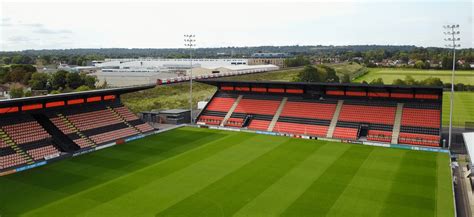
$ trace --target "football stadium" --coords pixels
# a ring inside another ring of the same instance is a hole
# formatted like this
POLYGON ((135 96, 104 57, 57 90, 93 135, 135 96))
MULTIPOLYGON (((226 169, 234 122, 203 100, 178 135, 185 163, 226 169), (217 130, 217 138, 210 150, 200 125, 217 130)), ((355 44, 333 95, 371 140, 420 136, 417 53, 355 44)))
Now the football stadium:
POLYGON ((162 129, 153 128, 125 107, 120 98, 122 94, 148 89, 155 85, 97 90, 0 101, 0 216, 259 216, 414 216, 452 217, 456 216, 450 153, 444 146, 441 136, 443 88, 433 87, 327 83, 265 82, 201 80, 200 82, 217 87, 217 91, 196 118, 196 124, 180 125, 162 129))

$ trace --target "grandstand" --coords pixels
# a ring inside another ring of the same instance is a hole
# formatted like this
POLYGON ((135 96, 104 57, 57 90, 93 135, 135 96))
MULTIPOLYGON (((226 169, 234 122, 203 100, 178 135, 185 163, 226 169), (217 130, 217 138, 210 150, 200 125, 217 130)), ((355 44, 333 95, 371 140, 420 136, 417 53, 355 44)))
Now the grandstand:
POLYGON ((218 90, 205 108, 197 118, 197 123, 203 125, 238 128, 298 136, 307 136, 323 139, 336 139, 351 142, 368 142, 394 144, 400 144, 437 147, 441 146, 441 128, 442 88, 433 87, 379 86, 360 84, 295 83, 281 82, 202 81, 200 82, 216 86, 218 90))
POLYGON ((134 114, 129 111, 120 101, 120 94, 152 88, 152 86, 147 86, 127 88, 99 90, 37 97, 33 97, 0 101, 0 175, 8 174, 46 164, 46 162, 85 153, 141 137, 154 131, 152 127, 142 121, 134 114))

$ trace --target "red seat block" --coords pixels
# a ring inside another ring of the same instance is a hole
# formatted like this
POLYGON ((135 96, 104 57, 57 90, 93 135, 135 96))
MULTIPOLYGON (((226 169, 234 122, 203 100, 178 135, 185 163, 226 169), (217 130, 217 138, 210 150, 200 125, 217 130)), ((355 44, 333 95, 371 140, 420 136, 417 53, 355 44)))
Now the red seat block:
POLYGON ((293 117, 308 118, 312 119, 331 120, 334 114, 336 108, 336 104, 315 103, 303 102, 296 102, 288 101, 285 105, 280 116, 293 117))
POLYGON ((334 132, 333 134, 333 138, 346 139, 355 140, 357 139, 358 129, 356 128, 350 128, 340 127, 336 127, 334 132))
POLYGON ((404 108, 402 114, 402 126, 428 127, 433 128, 439 128, 440 126, 440 110, 430 109, 422 109, 408 108, 404 108))
POLYGON ((269 125, 271 121, 259 120, 254 120, 256 119, 252 120, 251 119, 250 126, 249 124, 248 129, 257 130, 265 131, 267 130, 269 125))
POLYGON ((273 132, 287 133, 303 135, 309 135, 321 137, 326 137, 327 132, 328 130, 328 126, 312 125, 295 123, 281 122, 277 122, 273 130, 273 132))
POLYGON ((274 115, 276 112, 280 104, 280 101, 274 100, 267 100, 247 99, 241 99, 239 103, 234 111, 234 112, 239 113, 253 114, 274 115))
POLYGON ((215 96, 207 107, 206 110, 213 111, 228 112, 232 106, 236 99, 232 98, 216 97, 215 96))
POLYGON ((348 104, 344 104, 342 108, 339 116, 339 120, 342 121, 369 123, 382 124, 393 125, 394 123, 396 111, 396 107, 371 106, 353 105, 348 104))

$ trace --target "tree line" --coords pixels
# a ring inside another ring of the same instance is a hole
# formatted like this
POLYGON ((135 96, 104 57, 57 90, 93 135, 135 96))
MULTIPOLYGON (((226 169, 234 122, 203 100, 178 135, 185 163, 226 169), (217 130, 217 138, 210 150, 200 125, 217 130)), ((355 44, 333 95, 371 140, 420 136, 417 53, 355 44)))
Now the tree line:
MULTIPOLYGON (((312 46, 274 46, 240 47, 202 48, 198 48, 193 51, 195 58, 248 58, 254 53, 270 52, 271 53, 286 53, 296 57, 300 56, 324 58, 338 58, 342 61, 352 60, 362 58, 364 63, 369 67, 375 62, 380 62, 385 59, 400 60, 404 63, 408 63, 409 60, 421 61, 425 63, 429 61, 439 62, 443 62, 443 68, 449 68, 449 61, 452 57, 451 50, 444 48, 436 48, 430 47, 426 48, 413 46, 367 45, 335 46, 324 46, 320 45, 312 46)), ((37 64, 66 63, 72 65, 85 65, 93 60, 102 60, 105 58, 137 58, 141 57, 164 58, 189 58, 189 51, 181 48, 171 49, 142 49, 108 48, 106 49, 75 49, 53 50, 29 50, 14 52, 0 52, 0 64, 8 65, 11 64, 37 64)), ((456 55, 458 60, 463 60, 468 63, 474 62, 474 53, 471 48, 468 49, 459 49, 456 55)), ((467 65, 462 65, 457 68, 466 68, 467 65)), ((297 59, 294 61, 299 61, 302 59, 297 59)))
POLYGON ((83 73, 77 73, 61 70, 51 73, 38 72, 34 66, 26 64, 16 64, 5 67, 0 67, 0 79, 1 83, 19 84, 21 85, 12 85, 10 89, 10 95, 15 98, 32 95, 28 92, 25 92, 23 86, 29 86, 33 91, 40 90, 49 93, 56 93, 88 90, 96 88, 95 83, 96 85, 97 80, 95 76, 91 76, 83 73))

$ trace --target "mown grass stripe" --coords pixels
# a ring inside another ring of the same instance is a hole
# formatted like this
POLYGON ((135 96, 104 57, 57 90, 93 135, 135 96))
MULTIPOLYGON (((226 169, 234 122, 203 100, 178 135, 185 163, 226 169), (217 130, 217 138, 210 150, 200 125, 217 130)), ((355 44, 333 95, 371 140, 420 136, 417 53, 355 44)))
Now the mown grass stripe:
POLYGON ((105 180, 101 183, 89 189, 80 192, 75 195, 71 195, 41 208, 42 209, 49 209, 53 210, 58 209, 63 209, 64 204, 72 204, 75 202, 68 202, 69 198, 72 201, 78 200, 83 201, 75 205, 77 211, 74 215, 113 199, 143 186, 157 179, 164 177, 181 169, 194 164, 197 162, 212 156, 235 145, 232 141, 239 139, 244 141, 252 138, 256 136, 255 134, 243 134, 241 135, 234 134, 221 137, 220 139, 214 138, 213 142, 206 142, 206 145, 200 146, 190 150, 187 152, 168 158, 164 161, 160 161, 147 167, 137 170, 133 173, 123 173, 128 175, 111 180, 105 180), (154 171, 159 170, 159 172, 154 171))
POLYGON ((333 164, 297 199, 283 212, 282 216, 325 216, 347 186, 367 157, 374 148, 373 147, 353 145, 333 164))
POLYGON ((0 195, 11 195, 8 197, 0 197, 0 208, 2 216, 17 215, 42 207, 61 199, 84 191, 93 186, 128 175, 141 168, 153 164, 196 148, 223 137, 228 134, 217 131, 197 131, 191 128, 181 128, 171 131, 154 135, 122 145, 106 149, 78 157, 57 162, 35 169, 7 176, 0 177, 0 195), (123 165, 116 165, 116 168, 102 165, 113 165, 113 162, 107 161, 112 158, 129 159, 128 164, 124 170, 123 165), (148 151, 141 154, 136 154, 136 150, 145 149, 148 151), (110 156, 107 158, 102 158, 102 156, 110 156), (40 198, 36 195, 42 195, 40 198))
POLYGON ((437 176, 436 197, 437 201, 436 202, 436 217, 453 216, 454 214, 454 208, 453 204, 454 202, 452 184, 452 180, 451 176, 442 174, 451 174, 450 159, 448 154, 438 153, 437 160, 437 176))
POLYGON ((394 177, 400 168, 401 160, 406 152, 405 150, 389 149, 374 149, 366 159, 343 192, 327 214, 326 217, 350 216, 353 217, 364 217, 379 216, 379 212, 384 206, 383 202, 390 192, 394 177))
POLYGON ((322 175, 324 171, 340 157, 343 153, 349 149, 350 145, 346 144, 335 145, 331 143, 329 143, 317 150, 310 156, 295 167, 284 176, 251 201, 234 215, 236 217, 240 217, 257 216, 261 217, 268 216, 278 216, 310 186, 316 179, 322 175))
POLYGON ((304 160, 322 146, 315 144, 311 141, 306 141, 288 140, 272 150, 257 158, 193 195, 165 210, 157 214, 157 216, 230 216, 258 195, 294 167, 304 160), (284 163, 276 163, 283 158, 286 159, 284 163))
MULTIPOLYGON (((218 180, 256 158, 262 155, 288 140, 288 138, 280 137, 262 137, 255 134, 250 134, 254 136, 246 140, 237 142, 234 140, 237 144, 180 170, 161 178, 154 178, 155 175, 159 174, 161 169, 166 169, 158 166, 146 169, 145 174, 135 174, 131 177, 121 180, 120 184, 125 184, 145 178, 155 179, 149 183, 109 201, 102 203, 98 206, 89 209, 80 215, 89 216, 148 216, 152 213, 157 213, 169 207, 206 187, 210 184, 218 180)), ((45 213, 51 213, 51 210, 45 210, 45 213)), ((174 161, 179 159, 171 159, 174 161)), ((84 198, 76 198, 79 200, 84 198)))
POLYGON ((394 216, 418 217, 423 216, 435 216, 436 196, 436 187, 437 177, 436 179, 437 164, 436 153, 408 151, 402 159, 400 168, 394 178, 394 183, 391 187, 390 193, 385 200, 385 205, 381 211, 379 216, 385 216, 389 217, 394 216))

